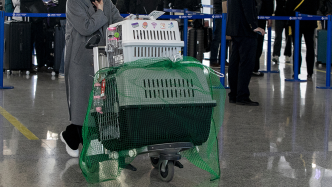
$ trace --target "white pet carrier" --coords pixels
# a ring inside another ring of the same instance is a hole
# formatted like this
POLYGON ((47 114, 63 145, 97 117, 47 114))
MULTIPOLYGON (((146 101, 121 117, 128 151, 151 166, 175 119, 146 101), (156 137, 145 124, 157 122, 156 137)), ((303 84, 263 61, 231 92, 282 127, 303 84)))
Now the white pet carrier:
POLYGON ((181 55, 181 48, 184 44, 180 37, 178 22, 174 20, 154 20, 160 15, 154 16, 149 16, 152 14, 157 14, 154 12, 147 17, 152 20, 126 20, 109 26, 106 33, 106 47, 94 47, 94 62, 100 62, 95 64, 95 73, 100 69, 107 67, 114 66, 124 63, 133 61, 144 58, 170 57, 171 58, 175 56, 181 55))

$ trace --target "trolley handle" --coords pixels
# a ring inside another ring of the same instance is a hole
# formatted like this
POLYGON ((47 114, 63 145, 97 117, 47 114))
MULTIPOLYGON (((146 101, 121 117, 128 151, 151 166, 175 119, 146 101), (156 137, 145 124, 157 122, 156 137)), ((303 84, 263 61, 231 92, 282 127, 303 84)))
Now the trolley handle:
POLYGON ((85 48, 88 49, 93 49, 93 47, 96 47, 100 41, 101 37, 100 34, 95 34, 91 36, 86 43, 85 48))

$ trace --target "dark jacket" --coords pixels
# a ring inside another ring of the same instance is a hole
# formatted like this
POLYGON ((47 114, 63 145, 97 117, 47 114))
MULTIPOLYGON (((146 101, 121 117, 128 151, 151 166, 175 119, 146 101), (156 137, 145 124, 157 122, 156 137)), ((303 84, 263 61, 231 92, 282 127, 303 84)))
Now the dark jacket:
POLYGON ((159 0, 117 0, 116 6, 120 13, 123 14, 129 13, 136 14, 150 14, 153 10, 157 10, 157 7, 160 2, 159 0))
POLYGON ((5 0, 5 12, 8 13, 13 13, 14 9, 14 7, 12 1, 13 0, 5 0))
MULTIPOLYGON (((294 9, 300 4, 302 0, 288 0, 286 6, 287 16, 293 16, 297 15, 294 13, 297 12, 304 14, 313 15, 317 15, 318 8, 319 6, 319 1, 317 0, 304 0, 304 1, 295 11, 294 9)), ((316 28, 317 26, 317 21, 305 21, 300 22, 302 23, 301 28, 305 28, 309 29, 316 28), (303 23, 305 22, 305 24, 303 23)), ((290 23, 293 25, 296 23, 293 21, 290 23)))
POLYGON ((217 14, 221 14, 222 12, 222 0, 214 0, 213 9, 214 7, 214 13, 217 14))
POLYGON ((326 16, 328 14, 332 14, 332 0, 320 0, 319 8, 317 14, 322 16, 326 16))
POLYGON ((287 16, 286 7, 286 2, 288 1, 284 0, 276 0, 276 5, 275 16, 287 16))
POLYGON ((257 15, 258 17, 256 6, 256 1, 254 0, 229 0, 228 3, 227 30, 226 33, 229 36, 242 36, 253 37, 257 37, 257 33, 256 33, 252 31, 258 27, 258 22, 257 15))
MULTIPOLYGON (((274 9, 274 0, 256 0, 257 4, 257 7, 258 15, 263 16, 272 16, 274 9)), ((258 27, 265 29, 266 25, 266 20, 258 20, 258 27)))
POLYGON ((274 0, 259 0, 257 1, 261 1, 261 6, 259 10, 259 12, 258 10, 260 16, 272 16, 272 15, 274 11, 274 0))

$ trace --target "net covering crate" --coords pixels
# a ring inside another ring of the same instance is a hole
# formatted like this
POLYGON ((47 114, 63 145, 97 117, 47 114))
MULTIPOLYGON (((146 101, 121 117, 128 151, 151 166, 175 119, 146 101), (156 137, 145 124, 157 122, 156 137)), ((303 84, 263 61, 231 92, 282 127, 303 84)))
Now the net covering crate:
POLYGON ((106 76, 106 98, 104 104, 103 114, 96 113, 92 114, 96 125, 99 129, 99 139, 108 150, 113 150, 130 149, 155 144, 177 142, 192 142, 196 145, 200 145, 205 142, 208 138, 210 130, 212 110, 216 105, 216 101, 212 99, 206 76, 201 68, 197 67, 187 67, 186 70, 189 76, 184 75, 184 73, 175 69, 155 68, 141 68, 137 67, 128 69, 117 75, 115 71, 113 75, 106 76))

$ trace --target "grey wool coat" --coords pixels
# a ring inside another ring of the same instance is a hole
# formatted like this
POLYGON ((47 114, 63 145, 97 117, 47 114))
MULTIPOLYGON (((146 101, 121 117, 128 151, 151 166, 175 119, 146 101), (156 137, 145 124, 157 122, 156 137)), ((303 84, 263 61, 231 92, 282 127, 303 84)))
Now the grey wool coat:
POLYGON ((68 0, 67 3, 66 16, 67 18, 65 40, 66 40, 65 61, 65 76, 67 100, 69 109, 69 113, 71 124, 79 125, 83 125, 84 119, 87 111, 89 96, 93 86, 93 74, 94 76, 92 49, 86 49, 85 46, 87 39, 95 32, 99 30, 102 35, 101 41, 99 45, 105 45, 105 36, 106 30, 109 25, 123 20, 114 4, 109 0, 103 0, 104 4, 103 11, 99 10, 95 11, 90 0, 68 0))

